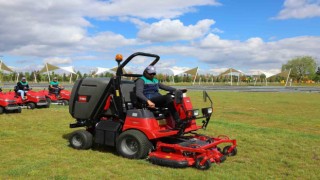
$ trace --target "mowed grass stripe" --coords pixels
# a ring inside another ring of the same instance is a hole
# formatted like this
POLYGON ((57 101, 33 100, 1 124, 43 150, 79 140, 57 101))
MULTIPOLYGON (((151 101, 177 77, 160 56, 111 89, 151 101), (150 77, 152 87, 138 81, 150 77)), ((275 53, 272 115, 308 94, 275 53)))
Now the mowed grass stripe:
MULTIPOLYGON (((318 170, 320 163, 319 113, 320 101, 319 94, 313 93, 248 93, 226 92, 209 92, 214 102, 214 114, 206 131, 200 129, 199 133, 215 136, 224 134, 236 139, 238 143, 238 156, 228 158, 222 165, 213 165, 209 171, 200 171, 194 168, 178 169, 170 168, 154 165, 145 160, 129 160, 118 156, 113 148, 97 147, 87 151, 78 151, 69 147, 67 137, 75 129, 70 129, 68 124, 75 121, 68 113, 68 107, 53 105, 48 109, 23 110, 22 114, 4 114, 0 116, 0 153, 1 164, 0 169, 0 179, 108 179, 166 179, 216 179, 220 178, 227 179, 282 179, 286 178, 319 179, 320 177, 318 170)), ((208 105, 202 102, 201 92, 187 92, 191 96, 195 107, 202 107, 208 105)))

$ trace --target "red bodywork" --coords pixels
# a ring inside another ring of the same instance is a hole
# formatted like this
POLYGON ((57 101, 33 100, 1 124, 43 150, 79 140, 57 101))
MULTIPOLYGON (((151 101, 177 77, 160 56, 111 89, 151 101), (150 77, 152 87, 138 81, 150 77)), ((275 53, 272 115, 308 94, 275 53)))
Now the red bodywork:
POLYGON ((56 95, 47 90, 39 90, 41 91, 37 91, 46 97, 47 101, 53 102, 54 103, 63 104, 67 105, 70 98, 70 96, 71 92, 67 90, 61 90, 60 93, 60 97, 56 97, 56 95))
MULTIPOLYGON (((122 131, 125 131, 131 129, 136 129, 142 131, 150 140, 165 137, 176 135, 179 130, 173 129, 175 124, 173 119, 170 116, 164 119, 156 120, 158 119, 152 118, 140 118, 132 117, 127 115, 122 131)), ((185 107, 186 110, 192 110, 192 105, 189 97, 184 97, 183 102, 183 104, 181 104, 175 105, 180 115, 181 120, 186 118, 185 110, 181 107, 185 107)), ((202 128, 201 127, 196 125, 196 120, 194 119, 188 123, 188 127, 186 128, 185 132, 195 131, 202 128)))
MULTIPOLYGON (((195 119, 190 119, 183 134, 191 133, 191 136, 183 136, 184 141, 172 143, 164 142, 161 140, 169 137, 179 139, 178 132, 180 131, 174 127, 174 121, 171 116, 162 119, 150 118, 141 118, 133 117, 127 114, 122 132, 132 129, 138 130, 144 133, 148 139, 156 144, 156 148, 155 151, 149 153, 149 159, 152 163, 161 165, 179 167, 183 163, 187 166, 198 166, 202 168, 208 160, 211 163, 222 163, 228 155, 236 155, 236 140, 232 139, 224 135, 221 135, 217 137, 210 137, 192 133, 202 128, 202 126, 198 126, 195 119), (222 152, 220 146, 223 144, 232 144, 226 150, 226 152, 222 152)), ((191 101, 189 97, 183 97, 183 100, 181 104, 175 104, 175 106, 180 115, 181 120, 187 118, 186 112, 193 109, 191 101)), ((104 110, 108 109, 110 105, 111 95, 107 100, 104 110)), ((107 120, 106 118, 101 120, 107 120)))
POLYGON ((18 105, 21 106, 26 106, 31 109, 32 109, 36 107, 49 107, 47 101, 46 102, 46 97, 41 93, 34 91, 30 90, 25 94, 26 99, 24 101, 18 93, 12 91, 7 93, 10 96, 15 99, 18 105))
POLYGON ((21 112, 21 109, 18 105, 15 99, 15 98, 12 97, 9 93, 1 92, 0 93, 0 114, 4 112, 5 111, 15 112, 15 111, 17 112, 21 112))

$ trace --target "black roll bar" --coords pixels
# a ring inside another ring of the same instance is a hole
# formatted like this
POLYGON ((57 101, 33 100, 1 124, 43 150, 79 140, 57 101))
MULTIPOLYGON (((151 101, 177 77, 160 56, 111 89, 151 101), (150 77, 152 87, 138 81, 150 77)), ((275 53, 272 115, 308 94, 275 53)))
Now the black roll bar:
POLYGON ((156 59, 151 63, 150 64, 150 65, 154 65, 159 61, 160 57, 158 55, 154 54, 147 53, 141 52, 137 52, 133 54, 128 57, 124 62, 120 64, 117 70, 117 71, 116 75, 118 76, 122 76, 123 74, 122 75, 122 70, 127 64, 128 63, 135 57, 138 56, 142 56, 153 57, 156 59))

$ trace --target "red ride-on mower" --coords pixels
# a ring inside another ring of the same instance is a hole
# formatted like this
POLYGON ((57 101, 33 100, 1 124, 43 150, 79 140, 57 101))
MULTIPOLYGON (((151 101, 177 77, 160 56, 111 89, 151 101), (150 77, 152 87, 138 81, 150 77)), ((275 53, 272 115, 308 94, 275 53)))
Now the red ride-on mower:
POLYGON ((71 92, 67 90, 64 90, 64 89, 60 91, 60 97, 58 97, 53 93, 47 90, 40 90, 39 93, 43 93, 41 94, 45 95, 47 101, 49 105, 52 104, 64 105, 68 105, 69 103, 70 96, 71 92))
POLYGON ((237 151, 236 146, 236 140, 230 139, 226 136, 210 137, 196 133, 197 130, 206 128, 210 120, 212 112, 212 102, 208 94, 204 91, 204 100, 210 100, 210 105, 201 109, 202 114, 201 116, 198 109, 193 109, 191 101, 189 97, 183 97, 181 91, 172 92, 172 98, 174 98, 175 106, 180 115, 180 119, 184 120, 182 127, 176 127, 173 119, 166 108, 158 109, 149 109, 142 103, 138 101, 135 95, 135 86, 134 81, 122 80, 122 77, 141 77, 141 74, 123 74, 123 69, 135 56, 141 56, 155 58, 150 65, 155 65, 160 59, 159 55, 137 52, 128 57, 122 64, 121 59, 117 59, 118 65, 116 76, 110 79, 104 78, 83 78, 76 81, 73 87, 69 104, 69 113, 76 119, 76 123, 70 124, 70 128, 85 127, 85 129, 76 131, 71 134, 69 140, 71 146, 76 149, 89 149, 94 144, 113 146, 121 156, 132 159, 141 159, 148 158, 152 163, 165 166, 176 167, 183 167, 194 166, 199 169, 209 169, 212 163, 222 163, 228 156, 236 155, 237 151), (197 125, 196 119, 202 119, 202 125, 197 125), (220 147, 224 144, 230 144, 224 147, 220 147))
POLYGON ((48 104, 48 103, 45 96, 42 94, 38 92, 32 91, 31 89, 25 94, 25 98, 27 98, 23 100, 19 93, 18 94, 17 89, 15 86, 14 91, 14 92, 11 91, 7 93, 9 95, 15 99, 18 105, 22 107, 23 108, 31 109, 38 108, 49 108, 50 104, 48 104))
POLYGON ((21 113, 21 110, 22 112, 20 105, 19 107, 16 101, 15 98, 13 98, 10 94, 3 92, 2 93, 2 88, 0 88, 0 114, 3 114, 5 112, 12 112, 21 113))

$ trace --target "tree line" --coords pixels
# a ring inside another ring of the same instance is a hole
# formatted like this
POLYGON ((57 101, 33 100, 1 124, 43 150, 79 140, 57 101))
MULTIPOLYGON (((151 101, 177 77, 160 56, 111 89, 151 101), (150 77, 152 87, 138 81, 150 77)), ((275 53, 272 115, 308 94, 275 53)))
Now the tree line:
MULTIPOLYGON (((313 57, 307 56, 300 56, 302 57, 297 57, 290 60, 285 64, 282 64, 281 71, 290 71, 290 78, 298 83, 307 81, 311 80, 316 82, 320 82, 320 74, 317 74, 317 65, 316 61, 313 57)), ((229 82, 231 78, 230 76, 215 76, 208 74, 201 74, 196 76, 192 76, 188 74, 177 75, 173 77, 172 75, 158 73, 156 78, 163 82, 174 82, 178 83, 185 82, 190 83, 197 82, 208 82, 206 83, 215 82, 229 82)), ((39 71, 28 72, 24 72, 4 73, 1 70, 0 75, 0 79, 4 82, 13 82, 20 81, 21 77, 26 77, 27 80, 33 82, 48 82, 49 78, 47 73, 39 73, 39 71)), ((64 82, 69 82, 71 77, 72 82, 79 78, 88 77, 113 77, 115 74, 108 72, 104 73, 94 76, 92 74, 84 73, 83 74, 79 71, 77 71, 76 75, 72 75, 64 73, 62 74, 57 74, 53 71, 50 72, 50 77, 57 77, 59 81, 64 82)), ((267 77, 263 74, 259 75, 253 76, 246 75, 242 76, 233 76, 232 78, 234 82, 244 82, 263 81, 267 77)), ((275 76, 269 78, 269 82, 279 82, 285 80, 285 77, 275 76)))

